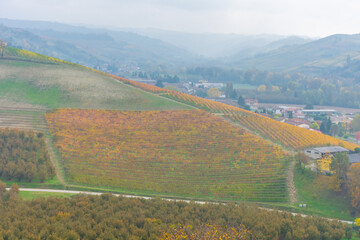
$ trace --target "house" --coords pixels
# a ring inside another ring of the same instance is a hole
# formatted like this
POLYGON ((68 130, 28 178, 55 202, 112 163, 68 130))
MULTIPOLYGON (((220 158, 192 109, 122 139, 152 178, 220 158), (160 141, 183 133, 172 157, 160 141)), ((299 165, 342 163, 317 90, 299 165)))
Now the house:
POLYGON ((304 119, 298 118, 293 118, 291 119, 285 119, 283 122, 293 125, 301 127, 306 128, 308 129, 311 123, 310 121, 304 119))
POLYGON ((339 146, 330 146, 328 147, 321 147, 305 149, 304 152, 306 155, 313 159, 318 159, 333 155, 336 153, 343 152, 349 153, 349 150, 339 146))

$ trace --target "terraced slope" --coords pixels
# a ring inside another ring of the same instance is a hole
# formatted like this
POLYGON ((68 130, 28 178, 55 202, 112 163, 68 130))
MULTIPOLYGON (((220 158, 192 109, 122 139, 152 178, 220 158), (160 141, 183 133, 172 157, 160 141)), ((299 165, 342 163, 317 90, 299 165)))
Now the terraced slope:
POLYGON ((76 184, 118 188, 124 191, 134 191, 174 196, 263 201, 287 201, 286 172, 286 156, 278 147, 270 145, 265 141, 254 136, 203 110, 159 111, 125 111, 83 110, 60 109, 54 112, 47 113, 46 118, 54 135, 55 144, 61 154, 67 178, 70 183, 76 184))

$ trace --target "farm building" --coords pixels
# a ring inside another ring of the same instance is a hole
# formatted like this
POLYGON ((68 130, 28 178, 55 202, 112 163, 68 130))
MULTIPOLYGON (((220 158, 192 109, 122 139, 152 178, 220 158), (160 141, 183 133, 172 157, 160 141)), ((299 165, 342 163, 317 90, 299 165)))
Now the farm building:
POLYGON ((343 152, 349 152, 349 150, 339 146, 331 146, 327 147, 322 147, 312 148, 304 150, 304 153, 308 156, 313 159, 318 159, 322 158, 326 156, 332 155, 336 153, 343 152))
POLYGON ((360 161, 360 153, 352 153, 348 155, 349 157, 350 162, 351 164, 355 163, 359 163, 360 161))

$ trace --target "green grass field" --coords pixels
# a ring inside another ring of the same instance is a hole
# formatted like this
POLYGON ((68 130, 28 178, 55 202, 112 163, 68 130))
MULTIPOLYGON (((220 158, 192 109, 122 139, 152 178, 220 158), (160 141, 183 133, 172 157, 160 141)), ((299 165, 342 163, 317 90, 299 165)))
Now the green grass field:
POLYGON ((21 106, 21 104, 48 108, 48 109, 61 108, 82 108, 136 110, 161 110, 190 109, 191 107, 156 95, 133 87, 122 83, 112 78, 90 70, 72 65, 61 63, 53 64, 49 64, 0 59, 0 101, 3 100, 11 101, 21 106))
POLYGON ((7 187, 12 187, 10 186, 14 183, 17 183, 19 187, 30 188, 57 189, 63 189, 66 187, 65 186, 61 184, 57 177, 56 176, 52 179, 49 179, 44 182, 43 183, 38 180, 40 179, 35 179, 31 182, 23 181, 20 182, 16 179, 8 180, 4 178, 0 178, 0 182, 1 181, 7 185, 7 187))
POLYGON ((61 198, 70 197, 74 195, 75 194, 67 193, 60 193, 40 192, 36 192, 20 191, 19 196, 24 200, 32 200, 38 198, 45 198, 52 197, 61 198))
POLYGON ((317 174, 308 170, 305 171, 304 174, 297 168, 295 168, 295 183, 298 193, 298 204, 302 203, 307 204, 307 208, 298 208, 305 213, 314 214, 327 217, 330 217, 352 221, 355 217, 352 216, 351 212, 353 211, 350 200, 347 194, 339 193, 334 192, 328 188, 329 178, 328 176, 317 174))

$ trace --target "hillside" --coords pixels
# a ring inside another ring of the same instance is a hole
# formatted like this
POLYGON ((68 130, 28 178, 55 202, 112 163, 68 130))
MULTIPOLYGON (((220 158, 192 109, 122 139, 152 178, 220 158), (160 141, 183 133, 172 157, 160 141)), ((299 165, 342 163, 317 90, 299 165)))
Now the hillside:
POLYGON ((157 87, 118 77, 115 77, 121 81, 126 82, 147 91, 161 94, 166 97, 177 101, 182 102, 224 117, 239 124, 244 128, 254 133, 259 134, 266 139, 271 139, 272 143, 280 144, 284 147, 296 150, 302 149, 308 147, 330 145, 342 145, 347 148, 352 150, 359 145, 338 139, 334 137, 295 126, 277 121, 261 115, 236 107, 222 103, 190 95, 183 93, 157 87))
POLYGON ((109 109, 142 110, 188 109, 188 106, 174 102, 129 86, 101 73, 76 65, 42 55, 27 51, 13 48, 5 48, 4 58, 0 58, 0 100, 4 100, 16 103, 17 107, 23 105, 29 107, 29 105, 41 108, 53 109, 54 108, 86 108, 109 109))
POLYGON ((87 66, 94 67, 113 73, 122 73, 139 68, 150 71, 159 67, 171 68, 185 66, 196 63, 204 60, 197 57, 193 54, 185 50, 159 40, 134 33, 126 31, 113 31, 106 29, 98 29, 82 27, 76 27, 64 24, 32 21, 20 21, 4 19, 0 19, 0 38, 9 42, 11 46, 41 53, 49 56, 63 59, 72 62, 87 66))
POLYGON ((64 165, 66 178, 70 184, 77 184, 91 186, 119 188, 126 192, 167 195, 179 197, 194 198, 262 201, 287 201, 286 173, 287 157, 279 148, 271 145, 265 141, 234 126, 222 119, 202 110, 166 111, 145 111, 141 112, 61 109, 54 112, 47 113, 46 117, 55 140, 55 145, 59 151, 64 165))
POLYGON ((360 34, 349 35, 341 34, 336 34, 317 40, 308 43, 291 46, 285 46, 263 54, 260 54, 251 58, 244 59, 240 56, 234 56, 233 60, 240 66, 245 69, 254 68, 263 70, 278 71, 288 71, 293 70, 300 71, 305 69, 310 70, 309 67, 319 68, 319 67, 323 68, 334 67, 339 64, 339 61, 335 64, 337 57, 346 56, 342 58, 342 65, 346 65, 347 56, 357 56, 359 55, 360 39, 360 34), (322 65, 318 63, 322 61, 322 65))
POLYGON ((288 171, 293 171, 290 157, 275 144, 289 151, 298 150, 306 147, 332 144, 341 145, 353 150, 357 145, 324 135, 278 122, 248 111, 224 104, 122 78, 78 65, 31 52, 12 48, 6 48, 5 55, 0 61, 0 98, 0 103, 6 104, 0 111, 0 126, 17 126, 36 129, 45 133, 49 152, 56 169, 60 183, 72 188, 106 191, 146 195, 219 200, 244 200, 268 202, 279 202, 296 201, 295 193, 289 191, 292 178, 287 175, 288 171), (186 110, 196 108, 203 110, 186 110))

